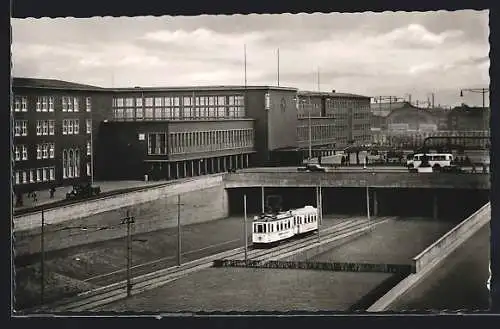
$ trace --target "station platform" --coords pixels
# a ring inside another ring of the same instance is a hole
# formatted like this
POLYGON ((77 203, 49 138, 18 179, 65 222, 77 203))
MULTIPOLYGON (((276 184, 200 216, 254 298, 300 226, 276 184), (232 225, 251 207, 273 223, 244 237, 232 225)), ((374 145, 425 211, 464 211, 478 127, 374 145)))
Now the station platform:
POLYGON ((440 263, 424 280, 403 295, 391 306, 388 310, 401 312, 408 311, 442 310, 455 311, 484 311, 489 309, 489 292, 486 285, 489 275, 490 226, 487 224, 477 232, 440 263))

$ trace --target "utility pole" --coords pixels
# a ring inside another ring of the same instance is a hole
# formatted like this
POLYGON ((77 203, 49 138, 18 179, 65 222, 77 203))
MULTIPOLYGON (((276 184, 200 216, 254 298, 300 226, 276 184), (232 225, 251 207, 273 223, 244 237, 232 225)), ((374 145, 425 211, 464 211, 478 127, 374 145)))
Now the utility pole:
POLYGON ((132 254, 132 243, 131 230, 131 226, 134 222, 134 217, 130 216, 130 210, 126 210, 126 217, 122 219, 122 224, 126 224, 127 226, 127 237, 126 241, 127 247, 127 284, 126 282, 127 297, 130 297, 132 288, 131 279, 132 254))
POLYGON ((317 234, 318 244, 320 241, 320 231, 319 227, 320 219, 320 209, 321 205, 320 196, 320 189, 319 184, 316 188, 316 202, 317 214, 316 218, 317 224, 317 234))
POLYGON ((247 219, 247 197, 245 193, 244 195, 244 220, 243 224, 244 228, 244 254, 245 264, 247 264, 248 258, 248 246, 247 219))
POLYGON ((41 305, 45 304, 44 303, 45 287, 45 269, 44 271, 45 263, 45 249, 44 242, 45 220, 44 211, 42 208, 41 215, 41 262, 40 266, 41 276, 41 305))
POLYGON ((367 214, 367 218, 369 222, 370 220, 370 199, 368 183, 367 181, 366 188, 366 202, 367 214))
POLYGON ((244 44, 244 82, 245 88, 246 90, 247 82, 247 63, 246 48, 246 44, 244 44))
POLYGON ((180 266, 181 266, 181 231, 180 214, 181 210, 180 193, 177 198, 177 265, 180 266))
POLYGON ((280 85, 280 56, 279 47, 277 50, 277 82, 279 88, 280 85))
POLYGON ((312 105, 311 101, 311 97, 309 96, 308 116, 309 130, 308 135, 309 133, 309 163, 311 162, 312 158, 312 136, 311 117, 311 109, 312 105))
POLYGON ((321 91, 320 86, 320 69, 318 66, 318 73, 317 80, 318 88, 318 92, 319 92, 321 91))

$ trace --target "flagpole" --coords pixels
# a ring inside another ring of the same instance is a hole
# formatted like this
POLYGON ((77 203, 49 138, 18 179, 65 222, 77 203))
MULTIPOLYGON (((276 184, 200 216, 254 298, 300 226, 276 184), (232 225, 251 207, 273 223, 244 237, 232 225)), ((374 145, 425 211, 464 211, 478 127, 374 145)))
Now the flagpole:
POLYGON ((277 50, 277 76, 278 88, 280 85, 280 56, 279 47, 277 50))

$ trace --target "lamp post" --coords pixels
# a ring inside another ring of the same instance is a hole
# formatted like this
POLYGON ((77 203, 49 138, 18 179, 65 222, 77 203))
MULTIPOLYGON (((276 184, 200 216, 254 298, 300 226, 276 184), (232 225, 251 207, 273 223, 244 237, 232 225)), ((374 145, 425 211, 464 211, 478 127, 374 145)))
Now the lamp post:
MULTIPOLYGON (((482 95, 482 109, 485 110, 485 94, 490 92, 489 88, 469 88, 467 89, 461 89, 460 92, 460 97, 463 97, 464 95, 464 91, 468 92, 477 93, 481 93, 482 95)), ((484 130, 487 130, 487 116, 485 116, 484 123, 484 130)))

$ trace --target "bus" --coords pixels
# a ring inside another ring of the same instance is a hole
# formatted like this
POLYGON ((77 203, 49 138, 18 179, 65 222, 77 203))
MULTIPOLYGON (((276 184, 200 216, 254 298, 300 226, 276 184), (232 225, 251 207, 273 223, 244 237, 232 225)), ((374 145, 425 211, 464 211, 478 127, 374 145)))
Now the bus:
MULTIPOLYGON (((428 159, 430 166, 434 168, 439 168, 446 167, 450 166, 453 160, 453 155, 450 153, 431 153, 426 155, 428 159)), ((407 168, 418 168, 421 164, 421 160, 424 155, 423 153, 419 153, 412 156, 411 155, 407 157, 407 168)))

